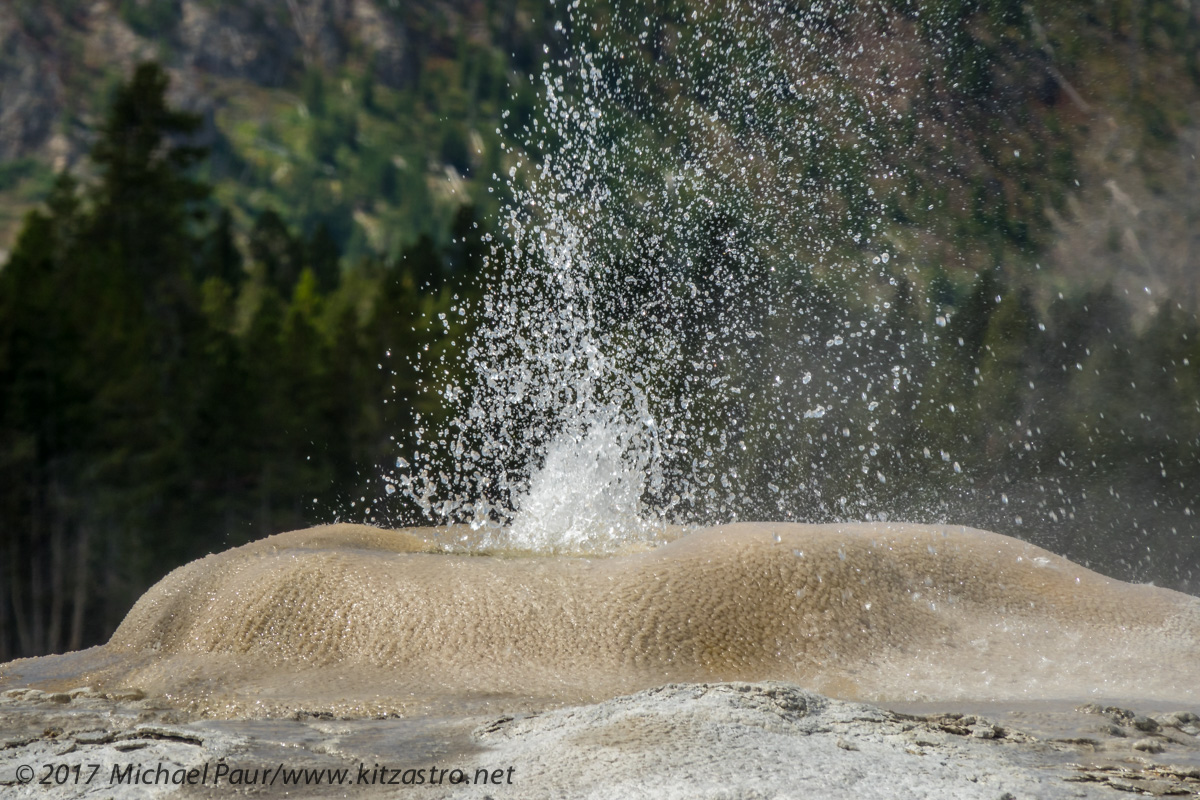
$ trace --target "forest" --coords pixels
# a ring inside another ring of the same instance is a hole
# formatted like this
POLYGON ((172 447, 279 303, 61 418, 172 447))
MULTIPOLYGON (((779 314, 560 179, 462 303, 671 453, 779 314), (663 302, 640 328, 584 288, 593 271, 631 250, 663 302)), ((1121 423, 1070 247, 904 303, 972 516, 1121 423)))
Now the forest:
POLYGON ((166 77, 158 66, 144 64, 117 96, 93 154, 99 179, 88 186, 61 175, 43 209, 30 214, 0 278, 0 553, 6 590, 0 602, 0 659, 79 648, 105 639, 146 586, 173 566, 215 550, 322 518, 361 488, 360 472, 384 461, 391 437, 404 429, 416 379, 409 355, 446 337, 443 327, 428 324, 481 269, 480 231, 469 206, 456 215, 450 245, 441 249, 421 237, 390 265, 364 260, 344 275, 324 230, 297 236, 270 212, 258 217, 243 254, 231 237, 229 214, 210 202, 206 185, 190 176, 203 153, 183 142, 198 120, 165 105, 166 77))

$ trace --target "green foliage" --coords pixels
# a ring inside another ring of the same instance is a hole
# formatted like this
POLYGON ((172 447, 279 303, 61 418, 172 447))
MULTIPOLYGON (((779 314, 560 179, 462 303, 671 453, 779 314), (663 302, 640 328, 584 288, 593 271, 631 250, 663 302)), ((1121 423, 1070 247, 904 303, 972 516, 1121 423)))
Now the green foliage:
POLYGON ((440 151, 441 160, 448 165, 453 166, 460 175, 470 175, 472 170, 470 157, 466 141, 458 127, 450 125, 443 136, 440 151))
POLYGON ((395 437, 409 436, 421 378, 410 365, 389 375, 377 367, 385 352, 405 356, 439 344, 447 332, 435 318, 483 265, 480 232, 469 208, 454 216, 454 248, 442 249, 428 236, 415 242, 396 266, 364 263, 345 273, 336 239, 323 222, 305 236, 268 210, 242 235, 230 210, 212 205, 206 186, 193 177, 203 153, 186 143, 197 122, 165 104, 166 78, 156 66, 142 65, 114 92, 114 105, 92 154, 98 180, 84 185, 61 173, 43 208, 30 213, 7 264, 0 271, 0 562, 11 603, 0 604, 0 660, 95 644, 108 636, 136 597, 167 570, 204 553, 263 534, 325 518, 329 507, 360 492, 360 471, 383 462, 395 437))
POLYGON ((322 293, 327 294, 335 290, 341 278, 340 254, 336 241, 328 226, 323 221, 317 227, 307 244, 307 255, 306 262, 316 281, 317 289, 322 293))
POLYGON ((131 278, 152 285, 156 291, 175 283, 174 278, 190 271, 196 243, 192 226, 204 216, 198 204, 207 198, 209 189, 189 176, 187 171, 204 156, 204 151, 194 146, 173 143, 173 138, 186 137, 200 128, 199 117, 168 108, 165 99, 168 77, 157 64, 148 63, 137 66, 129 83, 120 88, 91 155, 100 176, 93 209, 97 234, 104 236, 114 262, 131 272, 131 278))
POLYGON ((33 158, 23 158, 0 164, 0 191, 14 188, 22 181, 40 172, 40 164, 33 158))
MULTIPOLYGON (((1026 538, 1117 577, 1165 584, 1193 592, 1199 587, 1196 482, 1200 436, 1200 374, 1197 318, 1165 303, 1144 331, 1133 328, 1131 309, 1108 289, 1061 300, 1044 310, 1036 309, 1025 289, 988 270, 968 291, 941 289, 937 303, 898 280, 882 313, 846 307, 837 294, 809 288, 780 305, 798 308, 796 315, 775 321, 769 341, 794 341, 805 377, 802 388, 742 387, 759 394, 761 406, 747 408, 746 457, 735 452, 716 465, 718 474, 734 469, 748 487, 735 515, 821 521, 853 520, 885 511, 893 519, 962 521, 1026 538), (835 333, 864 329, 862 345, 848 350, 824 344, 835 333)), ((783 387, 800 376, 775 367, 783 387)))
POLYGON ((278 214, 269 210, 260 214, 249 236, 248 250, 251 257, 262 271, 261 279, 276 290, 282 298, 290 295, 304 265, 301 243, 291 232, 278 214))
POLYGON ((199 263, 198 275, 201 279, 210 277, 216 278, 232 287, 237 287, 244 276, 243 260, 235 240, 235 232, 232 214, 226 209, 222 208, 218 213, 215 225, 205 240, 199 263))
POLYGON ((122 19, 138 34, 148 37, 166 37, 172 33, 182 17, 180 4, 174 0, 120 0, 119 11, 122 19))

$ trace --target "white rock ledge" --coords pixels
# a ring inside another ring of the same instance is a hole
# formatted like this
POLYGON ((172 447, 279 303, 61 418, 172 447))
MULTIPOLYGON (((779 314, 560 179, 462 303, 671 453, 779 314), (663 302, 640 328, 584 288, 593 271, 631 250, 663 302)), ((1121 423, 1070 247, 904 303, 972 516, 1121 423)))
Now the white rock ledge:
POLYGON ((60 694, 15 689, 0 697, 0 793, 7 798, 315 797, 524 798, 921 798, 970 799, 1120 797, 1122 792, 1193 796, 1200 794, 1200 747, 1193 713, 1092 706, 1047 712, 1039 718, 1074 736, 1036 736, 974 713, 909 714, 824 697, 787 683, 748 683, 672 684, 599 703, 514 716, 445 718, 219 720, 189 718, 144 699, 115 699, 82 689, 60 694), (207 785, 117 782, 112 776, 131 765, 148 775, 207 774, 207 785), (429 786, 431 769, 456 769, 473 778, 485 773, 497 783, 450 785, 445 771, 441 785, 429 786), (324 775, 320 783, 285 783, 277 768, 311 771, 324 775), (50 766, 66 765, 67 781, 39 784, 50 766), (233 769, 245 779, 257 772, 259 784, 272 774, 274 785, 233 785, 233 769), (324 770, 346 770, 344 780, 333 789, 324 770), (20 783, 18 767, 33 767, 34 782, 20 783), (85 779, 94 763, 101 766, 89 783, 75 777, 76 764, 85 779), (223 782, 212 785, 222 764, 223 782), (1136 747, 1150 739, 1155 747, 1136 747))

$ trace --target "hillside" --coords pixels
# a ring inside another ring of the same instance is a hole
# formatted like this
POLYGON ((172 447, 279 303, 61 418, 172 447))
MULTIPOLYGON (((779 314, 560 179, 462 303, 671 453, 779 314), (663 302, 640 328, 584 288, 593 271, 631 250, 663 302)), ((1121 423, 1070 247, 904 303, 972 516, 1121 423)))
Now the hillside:
MULTIPOLYGON (((178 4, 141 0, 18 0, 0 8, 0 249, 10 249, 24 211, 47 195, 55 169, 88 173, 87 152, 114 86, 142 59, 160 59, 171 76, 171 101, 204 116, 202 143, 213 151, 205 173, 242 232, 267 208, 307 234, 324 222, 349 261, 367 255, 393 257, 422 232, 441 238, 456 207, 473 202, 488 219, 504 200, 505 176, 522 144, 520 132, 535 112, 542 49, 559 53, 564 41, 552 24, 564 14, 545 1, 388 3, 381 0, 187 0, 178 4)), ((1168 296, 1194 310, 1198 292, 1190 265, 1199 246, 1200 194, 1198 190, 1200 10, 1173 2, 1006 3, 954 2, 920 14, 884 7, 875 24, 889 27, 879 61, 892 71, 892 87, 923 104, 928 124, 889 166, 918 183, 934 214, 917 202, 893 204, 902 226, 896 250, 966 275, 1012 257, 1042 274, 1031 275, 1044 299, 1110 282, 1147 312, 1168 296), (922 89, 914 88, 939 58, 947 64, 940 78, 922 89)), ((659 44, 643 42, 642 49, 671 57, 671 31, 688 30, 690 4, 651 4, 634 13, 595 12, 609 23, 593 36, 618 35, 623 21, 654 11, 659 44)), ((862 95, 873 77, 843 61, 843 79, 862 95)), ((841 31, 843 37, 878 46, 880 33, 841 31)))
POLYGON ((47 194, 55 169, 88 174, 87 152, 117 83, 128 77, 135 63, 153 58, 165 65, 171 78, 171 102, 204 117, 200 142, 213 153, 204 176, 216 184, 216 198, 235 210, 235 221, 244 230, 262 210, 272 209, 307 233, 324 221, 350 258, 368 254, 392 256, 420 233, 442 233, 457 207, 471 202, 494 210, 502 197, 485 191, 491 175, 507 167, 496 131, 502 111, 528 117, 535 101, 527 75, 535 46, 544 38, 537 5, 523 1, 485 8, 484 2, 379 2, 371 0, 253 0, 249 2, 99 2, 21 0, 0 5, 0 245, 9 250, 24 211, 47 194))

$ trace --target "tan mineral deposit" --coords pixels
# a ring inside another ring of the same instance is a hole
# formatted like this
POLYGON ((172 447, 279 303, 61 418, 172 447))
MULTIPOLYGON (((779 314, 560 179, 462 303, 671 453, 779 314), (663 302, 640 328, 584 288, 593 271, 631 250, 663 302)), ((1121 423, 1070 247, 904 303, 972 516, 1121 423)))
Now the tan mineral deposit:
MULTIPOLYGON (((784 791, 794 779, 823 796, 885 797, 909 782, 917 797, 1083 796, 1128 785, 1196 793, 1200 786, 1193 708, 1200 704, 1200 599, 1164 589, 1112 580, 1020 540, 969 528, 876 523, 827 525, 746 523, 678 532, 662 545, 591 557, 455 548, 460 537, 444 529, 387 530, 343 524, 281 534, 193 562, 172 572, 142 597, 106 646, 0 666, 5 728, 33 730, 57 719, 65 742, 88 716, 106 736, 83 731, 71 753, 137 740, 139 725, 176 726, 144 735, 161 749, 176 736, 199 755, 260 759, 290 740, 311 760, 388 758, 380 725, 424 752, 472 765, 505 761, 514 783, 485 786, 498 797, 625 796, 637 786, 649 796, 802 796, 784 791), (674 771, 686 753, 698 781, 688 795, 674 771), (962 769, 928 769, 937 752, 962 762, 962 769), (789 771, 770 758, 824 766, 789 771), (847 789, 853 770, 870 784, 847 789), (1043 739, 1013 725, 1047 729, 1043 739), (759 765, 743 775, 738 758, 759 765), (355 743, 329 750, 328 739, 355 743)), ((31 734, 8 741, 3 762, 46 762, 47 736, 31 734)), ((429 796, 484 796, 480 784, 428 785, 410 787, 429 796)), ((0 772, 0 781, 30 793, 35 789, 0 772)), ((186 789, 154 784, 152 796, 186 789)), ((143 796, 121 783, 115 795, 143 796)))

